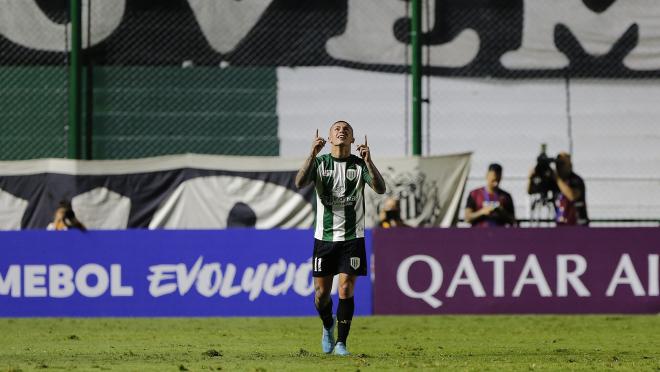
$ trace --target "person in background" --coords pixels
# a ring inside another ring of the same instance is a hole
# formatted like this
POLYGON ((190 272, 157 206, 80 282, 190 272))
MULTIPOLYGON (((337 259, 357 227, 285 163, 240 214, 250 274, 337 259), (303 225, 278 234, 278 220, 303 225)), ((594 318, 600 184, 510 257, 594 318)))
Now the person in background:
POLYGON ((399 200, 393 197, 389 197, 383 202, 383 207, 379 214, 380 223, 379 221, 379 227, 383 228, 402 227, 409 227, 402 219, 400 213, 400 204, 399 200))
POLYGON ((502 176, 502 166, 496 163, 489 165, 486 177, 486 186, 472 190, 469 194, 465 210, 465 220, 474 227, 516 226, 516 222, 513 201, 511 195, 499 187, 502 176))
POLYGON ((557 155, 556 162, 556 171, 553 175, 557 185, 558 192, 555 193, 555 210, 556 222, 558 226, 587 226, 589 223, 586 202, 586 193, 585 184, 583 180, 580 176, 573 172, 572 163, 570 153, 562 152, 557 155))
POLYGON ((66 201, 61 201, 59 205, 54 214, 53 221, 47 226, 47 230, 64 231, 62 230, 77 229, 83 231, 87 229, 77 218, 73 210, 70 202, 66 201))

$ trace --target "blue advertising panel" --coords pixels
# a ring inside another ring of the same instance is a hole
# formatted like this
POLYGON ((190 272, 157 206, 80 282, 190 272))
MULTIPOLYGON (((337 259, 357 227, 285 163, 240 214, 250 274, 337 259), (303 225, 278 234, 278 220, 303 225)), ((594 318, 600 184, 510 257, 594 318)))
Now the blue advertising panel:
MULTIPOLYGON (((313 233, 308 230, 273 230, 232 229, 216 231, 151 231, 145 230, 68 232, 29 231, 0 233, 0 317, 62 316, 84 317, 103 316, 294 316, 317 315, 313 304, 312 265, 313 233)), ((367 315, 372 313, 372 287, 370 278, 359 278, 355 295, 357 315, 367 315)), ((371 256, 371 233, 366 233, 367 258, 371 256)))

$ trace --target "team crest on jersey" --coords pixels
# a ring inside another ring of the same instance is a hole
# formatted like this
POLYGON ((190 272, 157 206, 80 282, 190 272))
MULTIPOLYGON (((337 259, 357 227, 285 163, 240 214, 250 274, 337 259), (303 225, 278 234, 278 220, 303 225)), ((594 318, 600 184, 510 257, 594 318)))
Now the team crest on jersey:
POLYGON ((355 270, 357 270, 360 266, 360 258, 358 257, 351 257, 350 260, 350 266, 355 270))
POLYGON ((357 170, 355 169, 347 169, 346 174, 346 178, 350 181, 354 181, 357 176, 357 170))
POLYGON ((332 170, 323 170, 322 173, 322 177, 330 177, 332 174, 332 170))

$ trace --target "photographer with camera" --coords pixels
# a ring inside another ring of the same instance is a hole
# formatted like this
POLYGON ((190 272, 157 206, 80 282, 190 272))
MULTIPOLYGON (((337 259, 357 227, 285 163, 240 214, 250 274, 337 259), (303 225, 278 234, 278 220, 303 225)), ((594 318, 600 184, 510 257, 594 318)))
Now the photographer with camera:
POLYGON ((486 177, 486 186, 473 190, 469 194, 465 210, 465 220, 474 227, 511 226, 515 226, 516 224, 514 207, 511 195, 499 187, 502 175, 502 167, 498 164, 494 163, 489 165, 486 177))
POLYGON ((586 191, 583 179, 573 171, 570 153, 562 152, 554 159, 545 156, 545 147, 542 145, 542 151, 537 160, 537 165, 530 173, 528 185, 528 193, 539 197, 538 201, 552 201, 555 214, 555 221, 558 226, 573 226, 578 225, 585 226, 589 224, 586 203, 586 191), (550 165, 554 163, 555 169, 550 165))
POLYGON ((67 200, 62 200, 55 211, 52 222, 47 225, 47 230, 62 231, 73 229, 77 229, 81 231, 86 231, 86 227, 78 220, 73 210, 71 203, 67 200))

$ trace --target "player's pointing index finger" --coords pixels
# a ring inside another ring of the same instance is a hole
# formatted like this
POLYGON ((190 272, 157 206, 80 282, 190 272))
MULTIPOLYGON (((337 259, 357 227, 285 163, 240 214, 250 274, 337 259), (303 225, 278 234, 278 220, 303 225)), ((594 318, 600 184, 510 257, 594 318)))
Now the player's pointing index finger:
POLYGON ((317 127, 316 132, 315 138, 319 138, 318 128, 317 127))
POLYGON ((365 140, 364 145, 367 146, 367 135, 365 135, 365 140))

